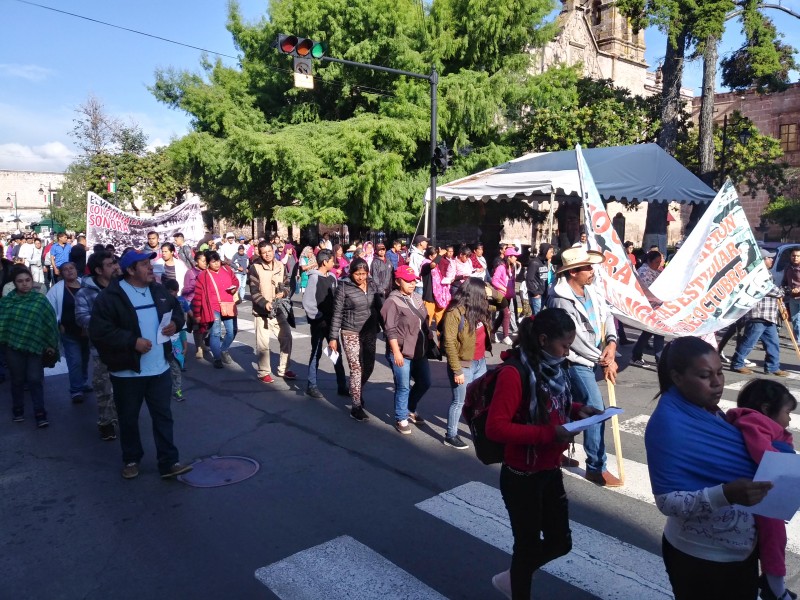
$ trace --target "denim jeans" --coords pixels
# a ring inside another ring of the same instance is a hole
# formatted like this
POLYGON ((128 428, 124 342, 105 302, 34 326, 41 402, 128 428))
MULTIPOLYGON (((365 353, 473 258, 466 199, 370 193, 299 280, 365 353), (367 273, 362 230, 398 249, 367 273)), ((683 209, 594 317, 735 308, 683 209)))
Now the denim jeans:
POLYGON ((395 408, 395 419, 399 422, 407 419, 409 412, 416 412, 417 406, 421 398, 430 387, 431 381, 428 359, 424 357, 416 359, 405 358, 401 367, 397 366, 392 355, 388 353, 387 358, 392 369, 395 388, 394 398, 395 408), (412 387, 410 383, 411 378, 415 379, 412 387))
MULTIPOLYGON (((317 375, 319 367, 319 363, 323 348, 323 344, 327 341, 328 328, 325 324, 322 319, 309 320, 311 339, 311 354, 309 359, 308 374, 308 388, 317 388, 317 375)), ((337 385, 339 390, 347 390, 347 385, 342 357, 343 352, 340 352, 337 360, 333 367, 336 375, 337 385)))
POLYGON ((541 311, 542 307, 542 295, 537 297, 529 297, 529 302, 531 309, 532 314, 535 315, 541 311))
POLYGON ((239 282, 239 298, 244 301, 245 296, 245 292, 247 281, 247 271, 242 273, 236 273, 236 276, 239 282))
POLYGON ((800 298, 790 298, 787 303, 787 307, 791 314, 791 319, 792 329, 796 340, 800 343, 800 298))
POLYGON ((62 333, 61 339, 68 370, 69 378, 70 397, 74 397, 83 393, 83 389, 88 387, 89 345, 88 338, 76 338, 62 333))
POLYGON ((765 350, 765 372, 770 373, 780 370, 780 354, 779 339, 776 325, 772 323, 751 320, 746 323, 743 336, 737 347, 731 362, 731 369, 739 369, 744 367, 744 362, 760 338, 765 350))
POLYGON ((466 367, 462 365, 462 372, 465 378, 464 384, 459 385, 454 382, 454 373, 448 364, 447 372, 452 392, 452 399, 448 414, 447 429, 447 437, 455 437, 458 433, 458 426, 464 403, 468 384, 487 372, 486 359, 472 360, 470 366, 466 367))
POLYGON ((24 412, 24 401, 25 385, 28 385, 35 416, 46 417, 46 412, 44 407, 43 386, 44 372, 41 355, 22 351, 6 347, 6 362, 11 382, 12 411, 14 416, 22 416, 24 412))
MULTIPOLYGON (((574 401, 602 410, 604 409, 604 403, 596 379, 596 373, 599 367, 592 368, 576 364, 572 364, 569 369, 569 375, 574 401)), ((604 437, 604 422, 590 427, 584 433, 584 447, 587 457, 586 471, 602 472, 606 469, 606 457, 604 437)))
POLYGON ((170 406, 172 391, 172 383, 169 368, 159 375, 138 377, 124 377, 110 376, 117 409, 123 463, 140 462, 144 455, 139 428, 139 417, 143 401, 147 404, 151 419, 159 469, 160 474, 166 474, 172 465, 180 460, 178 451, 173 442, 173 420, 170 406))
POLYGON ((236 318, 230 318, 222 319, 219 312, 214 311, 214 315, 215 319, 210 331, 210 347, 214 360, 221 360, 221 352, 227 351, 233 343, 235 335, 234 327, 236 318), (223 325, 225 328, 225 336, 224 340, 220 339, 223 325))
POLYGON ((663 350, 665 340, 664 336, 656 335, 646 331, 641 331, 638 339, 632 350, 632 360, 639 360, 643 358, 644 351, 647 345, 647 342, 652 336, 653 340, 653 344, 654 356, 657 361, 660 360, 661 354, 663 350))

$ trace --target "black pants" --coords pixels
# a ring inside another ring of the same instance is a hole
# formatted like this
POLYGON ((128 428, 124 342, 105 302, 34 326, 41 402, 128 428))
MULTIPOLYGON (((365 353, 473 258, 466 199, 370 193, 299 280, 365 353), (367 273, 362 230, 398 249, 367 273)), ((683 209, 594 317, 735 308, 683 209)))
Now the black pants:
POLYGON ((532 573, 547 563, 570 552, 572 544, 568 515, 568 504, 561 471, 556 469, 525 475, 517 474, 503 464, 500 479, 500 487, 503 499, 509 515, 514 541, 510 573, 513 600, 530 600, 532 573))
POLYGON ((696 558, 678 550, 662 536, 662 555, 672 588, 675 600, 755 600, 758 595, 758 558, 756 549, 747 559, 742 561, 722 563, 696 558))
MULTIPOLYGON (((308 320, 310 328, 311 338, 311 354, 309 359, 308 382, 309 387, 318 387, 318 375, 319 363, 323 348, 323 344, 328 341, 329 328, 323 319, 308 320)), ((342 348, 334 367, 337 382, 338 390, 342 392, 347 390, 347 384, 342 356, 344 353, 342 348)))
POLYGON ((164 475, 179 459, 178 451, 173 442, 173 421, 170 404, 172 395, 172 384, 170 371, 168 368, 164 373, 154 376, 122 377, 110 376, 117 408, 123 463, 140 462, 144 454, 139 429, 139 416, 143 402, 146 402, 152 423, 152 430, 156 448, 159 472, 164 475))

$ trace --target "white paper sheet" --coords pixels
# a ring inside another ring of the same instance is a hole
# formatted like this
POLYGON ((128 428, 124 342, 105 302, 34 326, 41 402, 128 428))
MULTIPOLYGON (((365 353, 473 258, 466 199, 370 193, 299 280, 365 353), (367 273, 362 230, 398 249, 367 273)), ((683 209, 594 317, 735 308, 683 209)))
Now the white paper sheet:
POLYGON ((739 507, 744 511, 764 516, 785 520, 790 520, 800 508, 800 454, 793 454, 777 452, 765 452, 753 481, 771 481, 774 486, 759 504, 749 507, 739 507))
POLYGON ((323 350, 324 355, 330 359, 334 364, 338 361, 339 357, 339 353, 329 347, 325 347, 323 350))
POLYGON ((170 337, 163 334, 162 330, 169 325, 171 321, 172 313, 167 311, 163 316, 158 328, 157 333, 157 343, 161 344, 165 343, 170 340, 170 337))
POLYGON ((564 424, 563 427, 569 431, 575 433, 583 431, 596 424, 600 423, 624 412, 623 408, 614 407, 606 408, 603 413, 599 414, 583 419, 564 424))

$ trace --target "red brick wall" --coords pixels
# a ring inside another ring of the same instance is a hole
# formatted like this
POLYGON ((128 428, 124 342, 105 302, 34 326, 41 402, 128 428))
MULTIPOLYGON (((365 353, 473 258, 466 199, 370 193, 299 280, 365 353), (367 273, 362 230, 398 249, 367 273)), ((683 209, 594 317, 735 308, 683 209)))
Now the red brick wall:
MULTIPOLYGON (((715 95, 715 122, 721 124, 726 114, 731 119, 735 110, 751 119, 761 133, 780 139, 780 124, 797 124, 800 130, 800 83, 794 83, 784 92, 760 95, 754 91, 721 93, 715 95)), ((768 202, 768 197, 764 192, 760 192, 753 199, 745 189, 740 189, 740 198, 751 225, 754 229, 759 225, 761 213, 768 202)), ((784 159, 791 167, 800 167, 800 150, 785 152, 784 159)), ((698 122, 701 98, 695 97, 692 103, 692 120, 698 122)), ((773 238, 779 234, 779 228, 771 228, 766 237, 773 238)), ((763 236, 757 232, 757 238, 763 236)))

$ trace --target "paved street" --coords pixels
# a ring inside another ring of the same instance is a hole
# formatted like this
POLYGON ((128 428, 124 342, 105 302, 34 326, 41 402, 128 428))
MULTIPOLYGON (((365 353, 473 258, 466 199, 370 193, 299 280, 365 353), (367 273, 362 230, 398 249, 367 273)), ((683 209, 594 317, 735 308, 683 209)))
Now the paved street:
MULTIPOLYGON (((327 400, 314 400, 304 395, 309 339, 304 319, 297 318, 292 366, 300 378, 265 386, 255 378, 251 314, 245 307, 232 355, 237 364, 220 371, 190 356, 184 382, 185 402, 174 404, 175 436, 183 461, 226 455, 250 456, 261 464, 258 474, 242 483, 218 488, 199 488, 159 479, 148 417, 141 419, 146 454, 137 480, 122 480, 119 442, 102 442, 97 435, 94 397, 80 406, 69 403, 66 375, 57 367, 46 379, 46 399, 51 426, 37 431, 31 418, 19 425, 0 418, 0 572, 4 573, 0 599, 268 598, 295 599, 500 599, 490 583, 492 575, 509 567, 511 536, 498 488, 499 466, 483 466, 470 451, 457 451, 442 444, 450 395, 443 363, 433 363, 433 387, 419 407, 428 422, 405 437, 394 431, 390 371, 382 356, 364 395, 371 420, 361 424, 350 418, 347 398, 338 397, 330 363, 323 356, 320 386, 327 400)), ((660 557, 660 535, 664 520, 652 503, 642 433, 655 405, 656 371, 628 366, 631 345, 621 348, 623 369, 616 390, 617 401, 626 411, 621 419, 626 478, 624 489, 600 489, 582 479, 580 468, 566 476, 574 541, 573 553, 551 564, 534 578, 534 597, 560 599, 655 599, 672 597, 660 557)), ((789 526, 789 588, 800 590, 800 518, 789 526)), ((800 397, 800 361, 782 338, 783 367, 793 372, 786 384, 800 397)), ((746 377, 727 372, 725 404, 731 406, 746 377)), ((617 471, 610 428, 606 435, 610 470, 617 471)), ((794 415, 791 427, 798 448, 800 416, 794 415)), ((763 355, 759 349, 750 356, 761 368, 763 355)), ((0 386, 7 408, 9 384, 0 386)))

